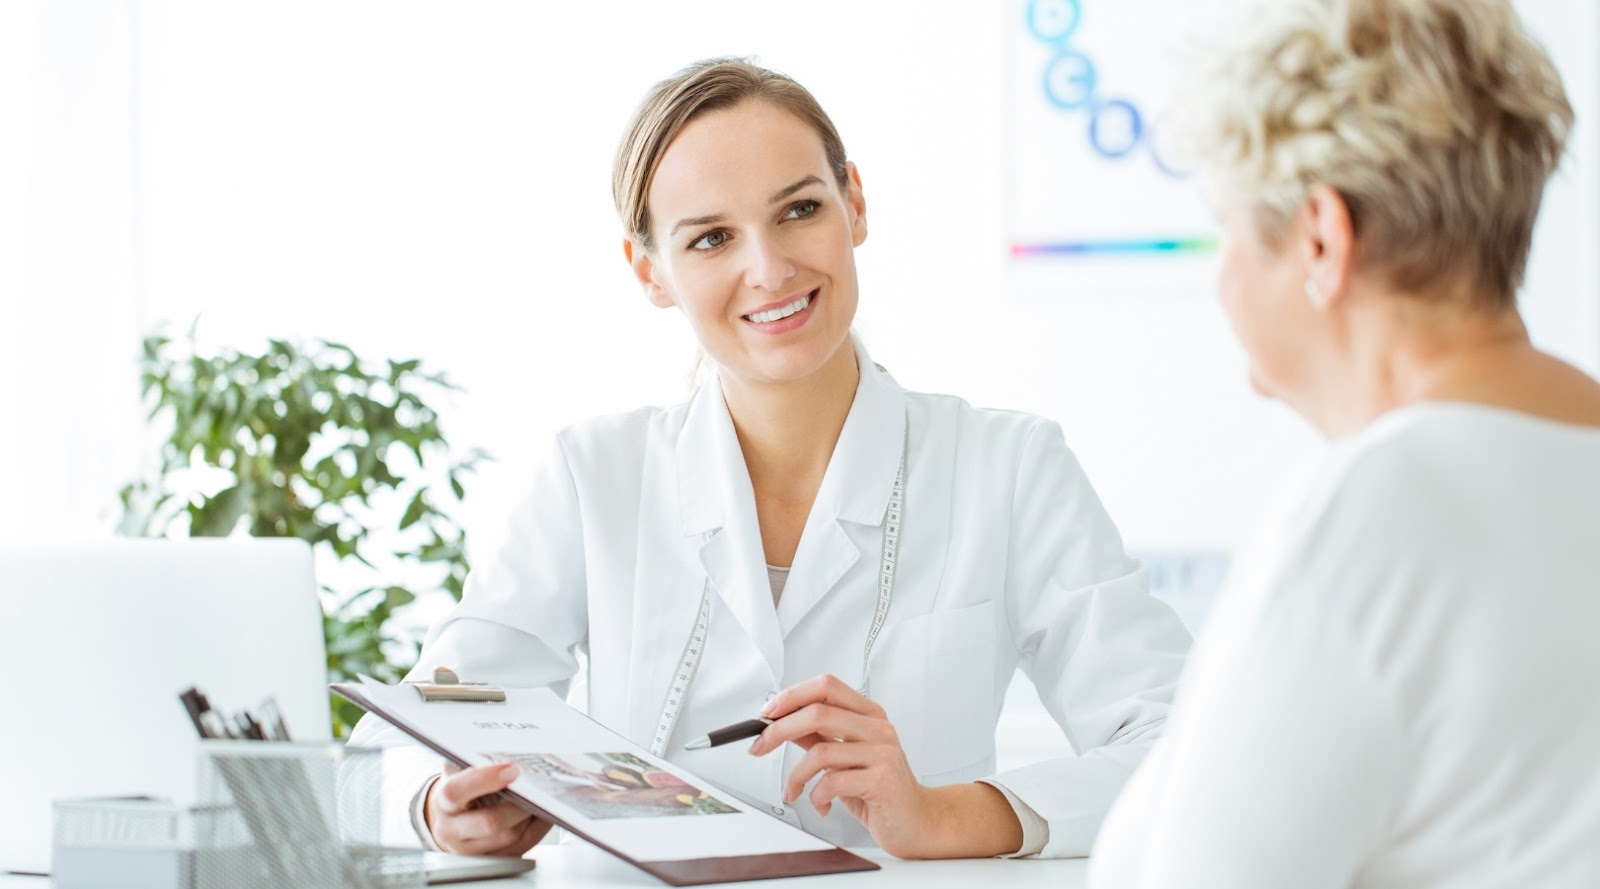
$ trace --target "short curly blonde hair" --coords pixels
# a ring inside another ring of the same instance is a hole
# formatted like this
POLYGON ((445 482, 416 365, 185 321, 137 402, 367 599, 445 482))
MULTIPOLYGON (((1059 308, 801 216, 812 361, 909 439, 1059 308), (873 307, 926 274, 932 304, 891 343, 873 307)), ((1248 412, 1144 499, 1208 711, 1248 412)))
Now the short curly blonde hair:
POLYGON ((1175 147, 1202 170, 1218 201, 1253 207, 1260 235, 1275 247, 1314 183, 1337 189, 1351 210, 1361 268, 1382 272, 1400 290, 1418 294, 1467 274, 1477 299, 1502 307, 1511 305, 1520 286, 1544 185, 1559 163, 1572 122, 1572 110, 1553 64, 1504 0, 1269 0, 1231 38, 1206 55, 1178 114, 1175 147))

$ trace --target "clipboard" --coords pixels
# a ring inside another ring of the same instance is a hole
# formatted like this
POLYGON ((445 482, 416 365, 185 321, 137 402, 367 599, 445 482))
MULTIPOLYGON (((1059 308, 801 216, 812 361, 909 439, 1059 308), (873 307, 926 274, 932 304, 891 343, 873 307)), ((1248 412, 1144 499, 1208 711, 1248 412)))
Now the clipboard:
POLYGON ((331 690, 383 719, 457 766, 481 765, 504 758, 485 747, 472 725, 494 730, 539 729, 526 721, 532 713, 581 725, 585 751, 601 747, 608 753, 522 753, 523 776, 500 794, 529 813, 558 826, 674 887, 876 870, 880 865, 818 838, 714 788, 709 783, 655 756, 573 709, 547 689, 508 689, 504 701, 425 700, 417 689, 368 681, 362 684, 335 683, 331 690), (672 816, 592 815, 596 806, 612 805, 605 790, 582 784, 592 772, 570 768, 584 757, 617 757, 618 778, 630 778, 646 765, 660 770, 649 772, 667 786, 639 789, 658 799, 676 789, 672 816), (529 765, 546 766, 551 759, 573 774, 533 772, 529 765), (731 854, 720 854, 718 830, 730 829, 731 854), (695 841, 671 844, 673 851, 660 855, 673 830, 695 841), (751 851, 751 845, 774 840, 773 851, 751 851), (692 857, 677 857, 685 849, 692 857))

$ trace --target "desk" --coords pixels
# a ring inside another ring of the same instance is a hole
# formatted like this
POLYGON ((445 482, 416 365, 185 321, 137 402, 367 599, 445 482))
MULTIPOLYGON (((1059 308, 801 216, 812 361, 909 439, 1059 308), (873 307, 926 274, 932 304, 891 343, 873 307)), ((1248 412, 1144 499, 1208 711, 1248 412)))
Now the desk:
MULTIPOLYGON (((886 887, 915 885, 920 889, 970 889, 974 887, 1005 885, 1012 889, 1080 889, 1086 885, 1087 859, 1015 860, 985 859, 944 861, 902 861, 873 850, 862 852, 884 866, 881 871, 717 885, 791 889, 879 889, 886 887)), ((464 889, 530 889, 575 889, 579 887, 662 887, 667 885, 591 846, 575 844, 536 848, 537 868, 520 878, 457 884, 464 889)), ((49 889, 50 880, 33 877, 0 876, 0 889, 49 889)))

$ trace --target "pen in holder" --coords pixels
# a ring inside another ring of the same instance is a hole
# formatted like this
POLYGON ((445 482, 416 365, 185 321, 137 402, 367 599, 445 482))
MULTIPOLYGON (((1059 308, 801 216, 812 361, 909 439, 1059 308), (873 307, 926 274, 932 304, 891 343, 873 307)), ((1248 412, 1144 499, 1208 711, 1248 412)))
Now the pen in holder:
POLYGON ((381 820, 381 751, 332 743, 272 743, 206 740, 200 743, 196 806, 180 806, 154 801, 114 800, 57 801, 55 832, 55 885, 60 889, 95 889, 100 886, 133 889, 345 889, 398 889, 425 885, 421 850, 381 849, 378 842, 381 820))

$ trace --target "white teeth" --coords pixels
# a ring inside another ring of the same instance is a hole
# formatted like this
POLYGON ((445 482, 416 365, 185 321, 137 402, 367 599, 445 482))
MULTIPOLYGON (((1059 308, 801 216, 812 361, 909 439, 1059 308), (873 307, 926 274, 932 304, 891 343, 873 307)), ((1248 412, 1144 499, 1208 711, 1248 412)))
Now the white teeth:
POLYGON ((809 293, 802 296, 793 302, 780 308, 751 314, 745 317, 756 323, 767 323, 788 317, 806 308, 809 304, 811 297, 809 293))

